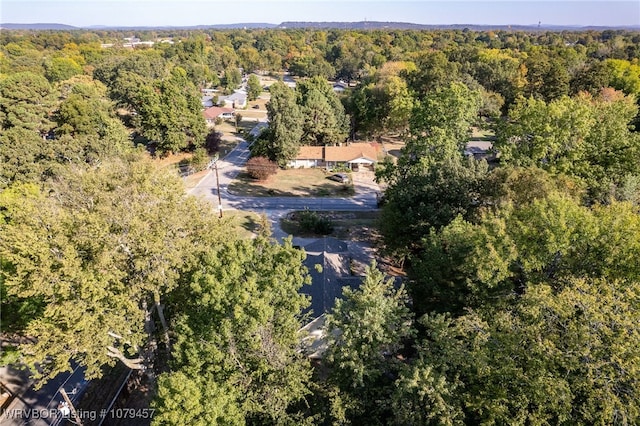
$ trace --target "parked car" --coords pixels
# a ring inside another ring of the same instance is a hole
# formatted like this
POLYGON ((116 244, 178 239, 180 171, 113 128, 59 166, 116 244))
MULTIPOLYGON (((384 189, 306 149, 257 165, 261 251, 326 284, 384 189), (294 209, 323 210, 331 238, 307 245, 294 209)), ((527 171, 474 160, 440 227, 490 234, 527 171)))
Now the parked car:
POLYGON ((337 173, 327 177, 331 180, 332 180, 343 183, 348 183, 349 181, 349 177, 347 174, 343 173, 337 173))

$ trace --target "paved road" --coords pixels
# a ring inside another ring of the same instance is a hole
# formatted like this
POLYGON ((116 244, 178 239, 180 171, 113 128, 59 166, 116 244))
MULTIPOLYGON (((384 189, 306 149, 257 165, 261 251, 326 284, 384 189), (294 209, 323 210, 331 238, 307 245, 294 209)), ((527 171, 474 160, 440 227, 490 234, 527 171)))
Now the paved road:
MULTIPOLYGON (((31 386, 16 397, 0 418, 0 425, 23 426, 46 426, 64 423, 57 409, 63 398, 59 391, 61 387, 66 391, 73 404, 78 402, 88 383, 84 376, 84 369, 74 365, 74 371, 60 374, 46 383, 42 388, 37 391, 31 386)), ((2 372, 3 380, 27 380, 23 372, 8 369, 2 372)), ((90 418, 93 413, 80 413, 83 417, 90 418)))
MULTIPOLYGON (((339 198, 317 197, 253 197, 233 195, 228 192, 228 185, 242 169, 249 156, 249 144, 242 140, 236 148, 229 153, 224 159, 218 161, 218 171, 220 183, 220 191, 223 209, 233 208, 245 210, 267 211, 280 210, 299 210, 307 208, 313 210, 340 210, 351 211, 376 209, 376 194, 377 186, 368 178, 363 179, 355 174, 354 183, 356 191, 356 195, 352 197, 339 198)), ((211 201, 214 205, 218 204, 218 196, 215 171, 211 171, 197 186, 189 192, 193 195, 203 197, 211 201)))

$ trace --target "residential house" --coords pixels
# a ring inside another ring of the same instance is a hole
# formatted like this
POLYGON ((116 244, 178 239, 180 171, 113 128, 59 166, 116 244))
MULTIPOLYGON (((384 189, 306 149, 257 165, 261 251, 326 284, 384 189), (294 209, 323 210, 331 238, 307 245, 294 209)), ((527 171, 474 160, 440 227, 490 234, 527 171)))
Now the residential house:
POLYGON ((202 96, 201 101, 202 107, 206 109, 207 108, 214 106, 214 100, 213 102, 214 97, 212 96, 208 96, 204 95, 206 96, 202 96))
POLYGON ((345 82, 341 81, 340 81, 338 82, 337 82, 332 85, 333 91, 337 93, 341 93, 345 91, 348 87, 348 86, 345 82))
POLYGON ((324 146, 303 146, 299 148, 299 152, 295 159, 290 163, 290 167, 299 168, 309 168, 320 167, 324 166, 324 146))
POLYGON ((225 120, 229 119, 233 119, 235 112, 232 108, 223 108, 214 106, 204 110, 203 114, 208 124, 214 124, 217 119, 221 119, 225 120))
POLYGON ((302 146, 296 158, 289 163, 289 167, 299 168, 314 167, 324 167, 331 169, 338 167, 346 167, 356 171, 362 168, 371 169, 377 162, 380 146, 376 143, 352 143, 347 145, 337 146, 302 146))
POLYGON ((467 142, 466 147, 465 145, 464 155, 468 157, 473 157, 476 159, 484 159, 488 162, 494 161, 497 157, 492 150, 492 142, 488 141, 481 141, 475 140, 467 142))
POLYGON ((235 92, 228 96, 219 96, 219 105, 236 109, 244 109, 247 105, 247 93, 241 90, 235 92))
POLYGON ((308 270, 311 277, 311 285, 303 287, 300 292, 310 297, 312 303, 305 313, 310 314, 311 321, 302 328, 309 335, 303 340, 305 351, 311 359, 320 359, 326 347, 324 336, 324 315, 332 310, 337 299, 341 297, 344 287, 358 288, 362 281, 362 277, 352 276, 350 268, 351 258, 347 244, 343 241, 330 237, 324 237, 303 247, 307 255, 304 263, 308 270))

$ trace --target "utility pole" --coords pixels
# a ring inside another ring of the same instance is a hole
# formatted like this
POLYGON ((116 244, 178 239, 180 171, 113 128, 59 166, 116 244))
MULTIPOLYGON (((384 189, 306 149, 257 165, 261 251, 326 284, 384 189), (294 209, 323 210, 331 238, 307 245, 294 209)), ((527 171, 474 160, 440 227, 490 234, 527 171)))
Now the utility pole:
POLYGON ((217 165, 218 157, 216 154, 216 157, 213 162, 215 170, 216 178, 217 189, 218 199, 218 204, 219 218, 223 218, 221 197, 219 179, 218 169, 217 165))
POLYGON ((75 419, 77 425, 82 426, 82 422, 77 413, 71 401, 66 392, 63 388, 60 388, 59 390, 64 399, 68 406, 71 412, 71 413, 75 419))

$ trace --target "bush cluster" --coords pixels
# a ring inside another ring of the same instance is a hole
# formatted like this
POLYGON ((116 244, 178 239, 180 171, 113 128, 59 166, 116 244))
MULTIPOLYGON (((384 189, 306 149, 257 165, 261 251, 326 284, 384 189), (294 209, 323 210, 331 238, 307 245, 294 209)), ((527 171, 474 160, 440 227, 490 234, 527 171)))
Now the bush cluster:
POLYGON ((247 173, 253 178, 259 180, 265 180, 269 177, 277 172, 278 168, 277 164, 265 157, 251 157, 246 164, 247 173))
POLYGON ((327 235, 332 233, 334 229, 333 222, 328 218, 320 215, 314 211, 305 210, 305 211, 299 213, 298 218, 300 229, 306 232, 312 232, 321 235, 327 235))

